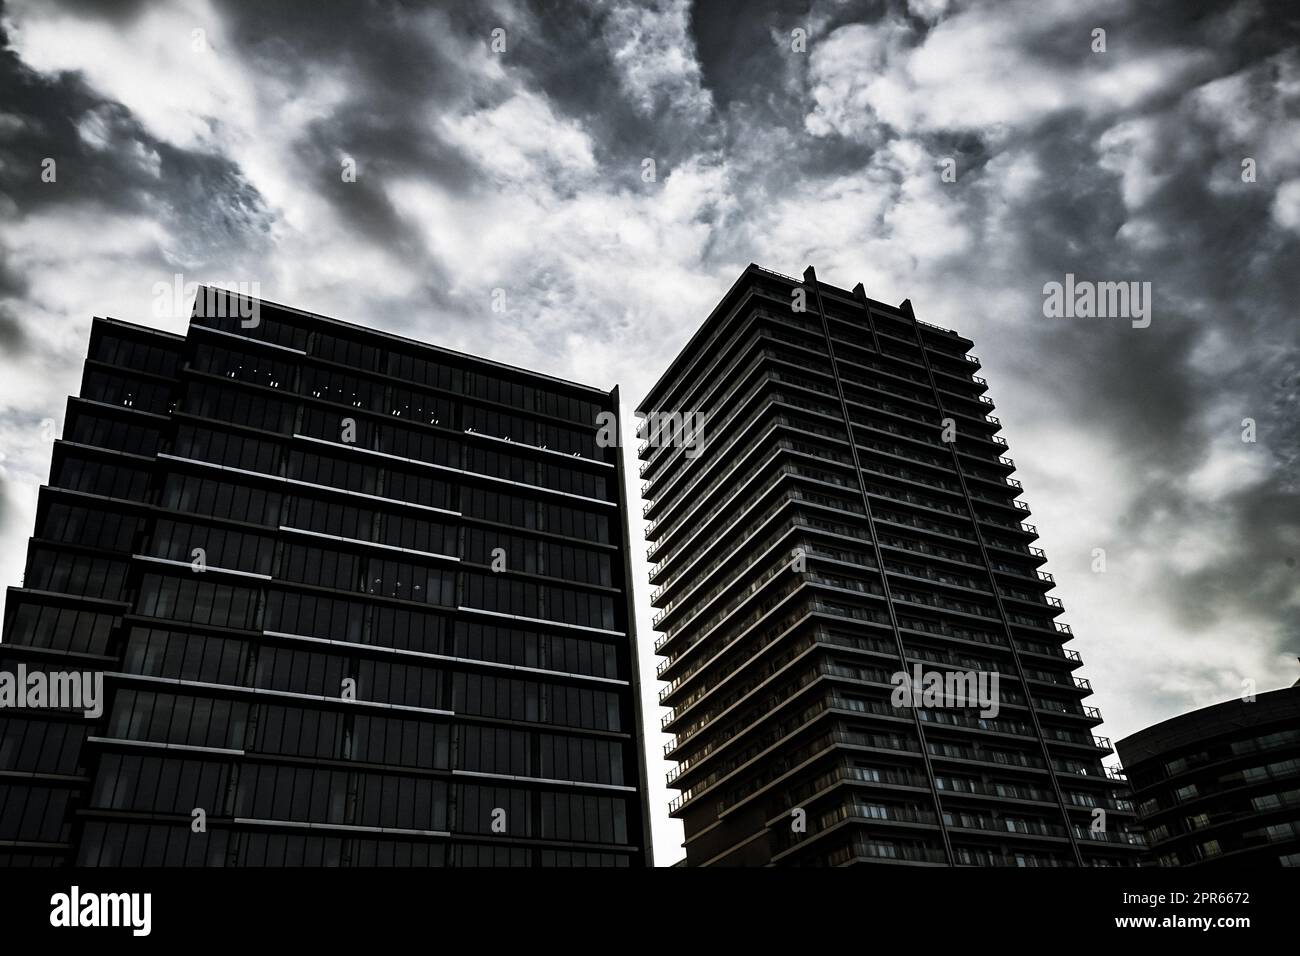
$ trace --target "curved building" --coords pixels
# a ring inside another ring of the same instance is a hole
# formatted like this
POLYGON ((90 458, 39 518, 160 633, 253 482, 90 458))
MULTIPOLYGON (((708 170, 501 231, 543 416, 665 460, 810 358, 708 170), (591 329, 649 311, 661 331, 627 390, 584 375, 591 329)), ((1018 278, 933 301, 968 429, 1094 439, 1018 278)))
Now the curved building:
POLYGON ((1232 700, 1175 717, 1117 742, 1117 747, 1133 788, 1138 812, 1146 828, 1150 862, 1159 865, 1245 864, 1255 866, 1300 866, 1300 685, 1259 695, 1252 700, 1232 700))

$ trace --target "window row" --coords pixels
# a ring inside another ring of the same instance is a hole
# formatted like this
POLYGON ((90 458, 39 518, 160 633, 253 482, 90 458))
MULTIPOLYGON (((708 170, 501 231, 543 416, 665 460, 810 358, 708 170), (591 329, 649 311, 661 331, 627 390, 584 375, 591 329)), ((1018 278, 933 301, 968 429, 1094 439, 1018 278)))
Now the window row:
POLYGON ((148 552, 152 556, 194 564, 196 568, 215 568, 265 574, 271 574, 276 542, 273 537, 244 530, 201 525, 169 519, 161 519, 156 522, 148 552))
POLYGON ((60 774, 76 774, 78 770, 81 754, 81 748, 90 726, 82 722, 14 717, 0 719, 0 771, 60 774))
POLYGON ((518 527, 548 532, 585 541, 610 544, 609 516, 602 513, 471 486, 465 486, 460 489, 460 509, 464 515, 518 527))
POLYGON ((157 455, 161 440, 161 430, 158 426, 136 422, 129 422, 90 411, 84 406, 74 406, 74 416, 65 428, 64 439, 82 444, 147 456, 157 455))
POLYGON ((464 844, 440 840, 427 841, 361 838, 269 832, 231 832, 219 828, 195 835, 187 825, 90 821, 85 826, 77 864, 81 866, 139 866, 348 867, 522 867, 535 865, 561 867, 625 867, 631 864, 629 856, 622 853, 537 849, 485 844, 464 844))
POLYGON ((382 716, 362 711, 344 712, 276 703, 198 699, 166 693, 125 689, 118 692, 110 708, 109 735, 126 739, 242 750, 258 754, 378 763, 425 769, 448 769, 450 765, 450 728, 444 723, 409 717, 382 716))
POLYGON ((539 540, 492 529, 466 528, 464 535, 464 560, 490 566, 495 570, 506 570, 538 574, 584 583, 595 584, 608 587, 612 585, 611 559, 608 552, 539 540))
POLYGON ((151 477, 148 467, 122 461, 112 461, 73 454, 58 455, 52 474, 51 486, 125 500, 143 501, 147 498, 151 477))
POLYGON ((185 423, 179 426, 173 445, 173 453, 178 456, 271 475, 279 474, 282 449, 281 443, 247 435, 185 423))
POLYGON ((244 337, 268 342, 302 351, 306 349, 308 336, 307 330, 278 319, 268 318, 268 313, 275 314, 273 307, 259 301, 257 316, 241 315, 237 307, 242 303, 233 303, 225 309, 205 309, 210 312, 223 311, 225 315, 196 316, 193 320, 194 325, 209 327, 244 337))
MULTIPOLYGON (((467 446, 463 467, 472 472, 601 500, 609 500, 611 487, 604 476, 592 473, 589 469, 565 462, 549 461, 533 456, 515 454, 481 443, 467 446)), ((603 459, 602 455, 590 455, 589 458, 603 459)))
POLYGON ((392 467, 390 462, 384 462, 382 468, 378 461, 339 457, 294 449, 289 454, 287 472, 289 478, 301 481, 430 507, 447 508, 451 506, 449 484, 429 473, 418 473, 408 468, 392 467))
POLYGON ((98 507, 78 505, 55 501, 48 506, 37 529, 37 537, 72 544, 80 544, 129 554, 133 549, 136 535, 141 526, 141 519, 134 515, 124 514, 98 507))
POLYGON ((545 683, 536 681, 459 672, 453 675, 453 694, 451 710, 458 714, 543 723, 591 730, 620 731, 623 725, 618 694, 601 690, 545 683))
POLYGON ((519 729, 466 725, 459 728, 458 767, 470 771, 537 777, 545 779, 619 785, 624 785, 624 742, 539 732, 519 729))
POLYGON ((116 616, 81 609, 37 603, 20 597, 11 600, 6 609, 5 642, 58 650, 94 654, 106 654, 113 626, 117 620, 116 616))
POLYGON ((277 526, 280 522, 282 495, 278 492, 242 484, 225 478, 219 480, 173 473, 166 476, 161 498, 163 507, 180 512, 222 518, 231 518, 257 524, 277 526))
POLYGON ((447 830, 448 821, 448 784, 443 780, 382 773, 244 763, 239 767, 234 815, 253 819, 441 831, 447 830))
POLYGON ((89 358, 122 368, 146 372, 174 378, 179 366, 179 354, 175 344, 158 345, 150 344, 126 337, 111 329, 105 328, 95 338, 89 358))
POLYGON ((220 420, 263 430, 288 434, 294 432, 299 408, 296 403, 238 389, 220 386, 197 380, 190 383, 181 406, 181 411, 200 417, 220 420))
POLYGON ((456 554, 456 528, 445 523, 416 516, 408 512, 403 514, 335 501, 326 501, 298 496, 291 500, 287 525, 295 528, 438 554, 456 554))
POLYGON ((215 582, 191 573, 191 577, 174 577, 155 574, 144 574, 137 604, 138 613, 147 616, 241 629, 252 629, 257 621, 259 589, 215 582))
POLYGON ((617 627, 614 599, 606 594, 597 594, 498 575, 465 571, 464 576, 464 604, 474 608, 527 617, 611 630, 617 627))
POLYGON ((96 770, 90 792, 90 804, 92 808, 191 815, 193 810, 199 809, 209 816, 225 816, 225 801, 231 778, 232 764, 229 760, 144 756, 133 754, 104 753, 96 770))
POLYGON ((458 621, 455 628, 455 644, 452 652, 455 656, 606 678, 620 677, 617 647, 589 637, 542 633, 521 629, 458 621))
POLYGON ((404 561, 296 544, 285 546, 280 574, 285 580, 446 607, 456 606, 456 572, 437 569, 404 561))
POLYGON ((70 826, 66 812, 71 794, 68 789, 34 784, 25 781, 14 785, 0 783, 0 841, 64 842, 69 839, 70 826))
POLYGON ((159 414, 168 414, 172 409, 172 383, 148 381, 126 373, 86 367, 80 397, 113 405, 122 406, 159 414))
POLYGON ((503 411, 466 404, 462 408, 462 424, 465 429, 495 437, 515 441, 564 453, 602 460, 606 457, 605 450, 596 448, 596 421, 592 421, 587 429, 571 428, 503 411))
POLYGON ((292 389, 295 376, 295 363, 288 360, 276 358, 254 348, 242 349, 199 343, 196 348, 192 364, 196 370, 210 374, 252 384, 279 389, 292 389))
POLYGON ((382 372, 399 379, 465 394, 521 409, 567 419, 579 424, 593 426, 601 409, 600 403, 556 392, 482 371, 467 371, 431 358, 382 349, 318 331, 311 350, 315 356, 364 370, 382 372))
POLYGON ((302 414, 301 434, 336 444, 523 483, 604 500, 608 497, 609 486, 605 477, 591 474, 584 468, 564 461, 546 461, 527 451, 516 453, 496 443, 486 448, 479 442, 468 442, 437 432, 404 426, 401 419, 391 418, 381 425, 368 417, 325 408, 306 408, 302 414))
POLYGON ((25 588, 118 601, 122 601, 129 562, 74 553, 42 546, 34 546, 31 551, 24 579, 25 588))

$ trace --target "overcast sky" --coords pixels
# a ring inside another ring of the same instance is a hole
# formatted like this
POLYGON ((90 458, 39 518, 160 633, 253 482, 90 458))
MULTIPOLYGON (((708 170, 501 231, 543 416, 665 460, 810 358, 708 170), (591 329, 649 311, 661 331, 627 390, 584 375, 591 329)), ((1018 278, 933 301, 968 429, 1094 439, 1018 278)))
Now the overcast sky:
MULTIPOLYGON (((910 297, 920 318, 972 337, 1076 639, 1112 739, 1194 707, 1240 695, 1244 679, 1267 691, 1300 678, 1300 319, 1300 8, 1293 2, 1187 0, 813 3, 632 2, 452 5, 181 2, 38 1, 3 5, 0 75, 0 584, 17 584, 50 451, 42 420, 62 420, 66 394, 77 390, 92 315, 182 330, 188 302, 169 317, 154 316, 156 282, 256 282, 265 298, 603 387, 622 386, 626 415, 749 261, 793 275, 814 263, 821 278, 892 303, 910 297), (1043 286, 1070 273, 1083 280, 1151 282, 1152 321, 1044 317, 1043 286), (492 312, 492 289, 505 289, 507 312, 492 312), (1106 572, 1092 571, 1095 548, 1106 549, 1106 572), (55 182, 42 182, 44 159, 54 159, 55 182), (504 30, 505 52, 492 51, 493 30, 504 30)), ((680 827, 667 817, 652 658, 645 659, 657 860, 679 860, 680 827)), ((652 641, 636 486, 631 488, 642 646, 652 641)))

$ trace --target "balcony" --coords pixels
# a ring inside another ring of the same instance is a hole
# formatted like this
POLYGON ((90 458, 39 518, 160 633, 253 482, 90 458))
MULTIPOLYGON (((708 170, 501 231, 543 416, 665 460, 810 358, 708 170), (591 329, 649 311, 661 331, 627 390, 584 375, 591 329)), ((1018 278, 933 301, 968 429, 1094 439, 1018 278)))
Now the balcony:
POLYGON ((901 845, 855 837, 848 846, 835 851, 826 860, 828 865, 847 865, 857 859, 888 860, 922 863, 947 864, 947 858, 942 850, 928 847, 901 845))
POLYGON ((1078 838, 1094 842, 1100 842, 1139 847, 1146 847, 1145 837, 1139 833, 1123 831, 1093 830, 1089 827, 1084 827, 1076 825, 1073 830, 1078 838))

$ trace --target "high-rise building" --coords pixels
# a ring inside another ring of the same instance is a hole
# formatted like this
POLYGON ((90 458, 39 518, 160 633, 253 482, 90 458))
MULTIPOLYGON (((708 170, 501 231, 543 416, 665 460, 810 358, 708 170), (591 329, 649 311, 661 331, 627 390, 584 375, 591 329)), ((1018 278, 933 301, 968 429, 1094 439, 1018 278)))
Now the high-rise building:
POLYGON ((1253 867, 1300 866, 1300 687, 1295 686, 1245 699, 1232 700, 1174 717, 1116 742, 1132 785, 1136 808, 1146 832, 1148 862, 1160 866, 1248 865, 1253 867))
POLYGON ((643 489, 662 691, 674 798, 670 812, 684 822, 686 865, 840 865, 861 862, 1040 866, 1132 864, 1141 850, 1124 784, 1102 766, 1111 745, 1092 733, 1102 716, 1084 702, 1091 692, 1055 597, 1014 471, 969 339, 915 319, 910 301, 896 307, 820 282, 810 267, 801 280, 749 266, 639 406, 643 489))
POLYGON ((205 289, 184 337, 110 320, 94 321, 80 395, 70 399, 47 486, 42 488, 22 587, 8 590, 0 676, 72 680, 102 678, 101 709, 72 696, 22 697, 0 710, 0 864, 179 865, 643 866, 650 863, 621 451, 600 433, 618 412, 617 395, 308 313, 205 289))

